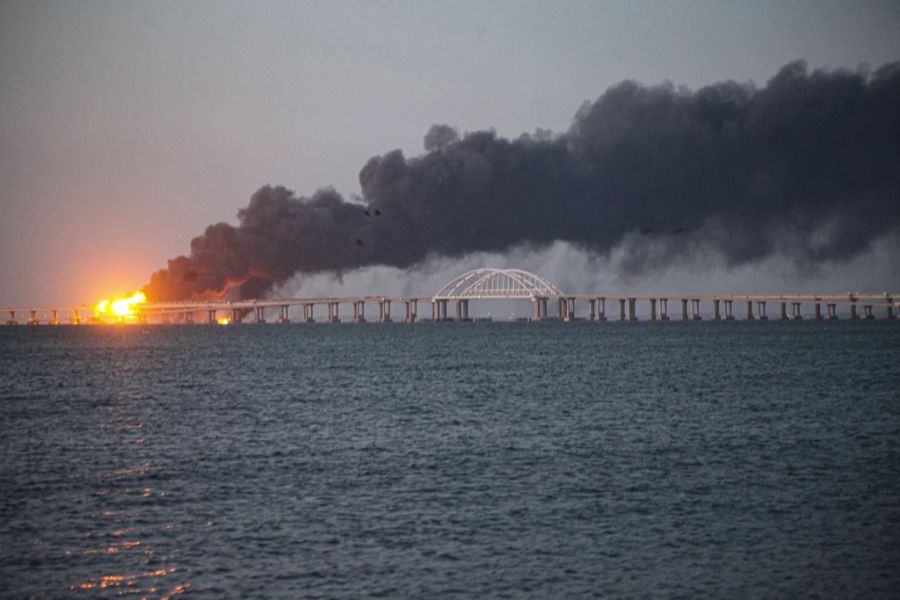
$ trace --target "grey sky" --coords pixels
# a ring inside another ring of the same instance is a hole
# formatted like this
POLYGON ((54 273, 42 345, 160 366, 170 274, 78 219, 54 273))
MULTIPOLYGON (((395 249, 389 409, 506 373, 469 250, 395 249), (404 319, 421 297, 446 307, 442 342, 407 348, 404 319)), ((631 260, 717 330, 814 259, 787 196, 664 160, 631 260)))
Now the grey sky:
POLYGON ((492 128, 509 137, 538 127, 564 131, 579 105, 625 77, 652 84, 666 79, 692 87, 725 79, 763 83, 788 61, 803 57, 814 67, 854 67, 900 59, 900 2, 883 2, 32 2, 2 2, 0 13, 0 304, 92 302, 100 295, 137 289, 168 258, 187 251, 189 240, 215 221, 234 221, 235 212, 262 183, 282 184, 304 194, 330 184, 346 195, 358 192, 357 173, 370 156, 400 147, 408 154, 419 153, 423 134, 432 123, 447 123, 465 130, 492 128))

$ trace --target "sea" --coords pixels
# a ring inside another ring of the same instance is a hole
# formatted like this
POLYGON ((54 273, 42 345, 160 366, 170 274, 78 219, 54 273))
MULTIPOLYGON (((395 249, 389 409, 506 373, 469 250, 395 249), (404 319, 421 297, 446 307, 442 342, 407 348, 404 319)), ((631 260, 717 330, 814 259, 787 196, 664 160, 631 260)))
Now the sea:
POLYGON ((60 326, 0 326, 0 597, 393 598, 578 598, 582 597, 791 598, 886 598, 900 595, 900 321, 427 323, 60 326))

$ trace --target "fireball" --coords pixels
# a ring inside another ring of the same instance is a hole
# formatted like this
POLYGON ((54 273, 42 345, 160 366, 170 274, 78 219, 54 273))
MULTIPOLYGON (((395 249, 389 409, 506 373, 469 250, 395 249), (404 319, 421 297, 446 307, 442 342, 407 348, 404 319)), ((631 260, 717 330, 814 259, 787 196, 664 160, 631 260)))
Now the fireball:
POLYGON ((95 311, 98 318, 110 317, 118 321, 122 321, 129 317, 133 317, 137 315, 137 306, 147 301, 144 292, 138 291, 128 297, 113 299, 102 299, 96 306, 95 311))

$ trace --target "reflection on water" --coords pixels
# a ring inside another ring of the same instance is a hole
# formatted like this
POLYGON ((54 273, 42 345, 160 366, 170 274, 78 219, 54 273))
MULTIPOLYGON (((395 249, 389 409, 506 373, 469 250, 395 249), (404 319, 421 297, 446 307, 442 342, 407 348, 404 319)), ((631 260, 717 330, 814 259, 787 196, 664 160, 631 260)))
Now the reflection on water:
POLYGON ((161 579, 177 571, 177 567, 170 567, 135 573, 101 575, 70 586, 70 590, 84 590, 114 588, 123 588, 117 591, 117 595, 134 594, 156 594, 164 589, 169 591, 162 593, 161 597, 165 598, 183 593, 190 588, 190 583, 178 583, 173 585, 161 579))

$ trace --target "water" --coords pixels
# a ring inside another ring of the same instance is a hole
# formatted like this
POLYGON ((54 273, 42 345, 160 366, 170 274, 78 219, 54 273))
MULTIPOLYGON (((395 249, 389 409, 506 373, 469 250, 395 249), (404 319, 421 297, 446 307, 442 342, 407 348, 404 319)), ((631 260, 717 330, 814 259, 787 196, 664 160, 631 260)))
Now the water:
POLYGON ((900 585, 900 322, 500 323, 419 324, 0 328, 0 596, 111 596, 351 596, 428 597, 437 595, 533 597, 624 596, 892 596, 900 585))

